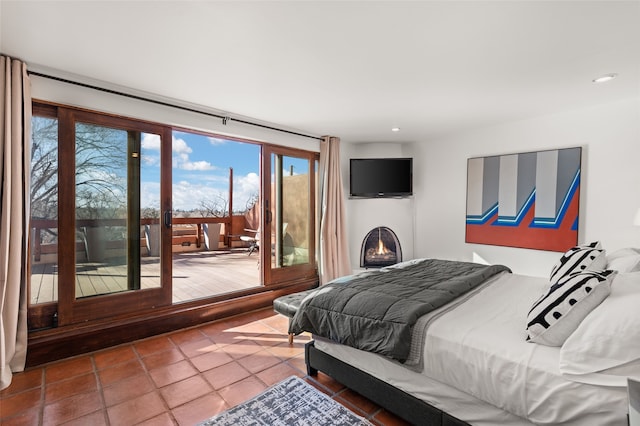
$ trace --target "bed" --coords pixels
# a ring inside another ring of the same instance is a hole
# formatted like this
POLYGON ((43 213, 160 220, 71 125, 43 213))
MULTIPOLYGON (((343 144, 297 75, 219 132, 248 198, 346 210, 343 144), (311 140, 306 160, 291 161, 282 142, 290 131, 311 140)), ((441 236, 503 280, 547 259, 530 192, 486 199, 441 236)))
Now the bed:
MULTIPOLYGON (((640 253, 634 250, 607 256, 604 250, 595 245, 564 253, 554 269, 571 269, 567 259, 586 250, 595 250, 597 255, 574 262, 576 270, 561 273, 568 284, 588 275, 587 285, 597 291, 587 290, 585 299, 571 303, 572 312, 563 312, 563 319, 540 331, 535 307, 548 302, 553 286, 549 278, 531 277, 504 271, 494 274, 467 292, 421 316, 412 326, 410 356, 405 359, 357 348, 358 342, 346 344, 338 335, 326 335, 313 328, 314 340, 307 345, 305 354, 309 375, 321 371, 413 424, 444 425, 531 425, 626 425, 628 406, 626 378, 640 379, 640 260, 640 253), (549 330, 565 335, 558 347, 544 340, 554 341, 549 330), (600 301, 591 300, 597 292, 600 301), (568 327, 566 319, 575 324, 568 327)), ((365 277, 380 273, 393 274, 410 265, 420 265, 425 259, 418 259, 378 271, 365 273, 365 277)), ((302 304, 294 319, 303 316, 317 294, 312 293, 302 304)), ((353 276, 337 280, 333 286, 349 286, 353 276)), ((327 292, 323 285, 317 292, 327 292)))

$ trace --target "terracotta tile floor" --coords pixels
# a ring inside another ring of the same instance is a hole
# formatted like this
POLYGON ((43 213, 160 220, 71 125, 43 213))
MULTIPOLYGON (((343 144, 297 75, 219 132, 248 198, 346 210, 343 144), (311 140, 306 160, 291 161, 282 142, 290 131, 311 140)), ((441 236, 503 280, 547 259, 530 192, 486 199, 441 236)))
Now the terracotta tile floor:
POLYGON ((12 385, 0 393, 0 422, 3 426, 22 425, 193 425, 252 397, 274 384, 292 375, 301 377, 359 415, 378 425, 398 425, 406 423, 322 373, 315 377, 306 376, 303 345, 311 338, 307 335, 297 336, 293 346, 288 346, 286 332, 289 320, 268 308, 228 319, 199 326, 36 367, 14 375, 12 385))

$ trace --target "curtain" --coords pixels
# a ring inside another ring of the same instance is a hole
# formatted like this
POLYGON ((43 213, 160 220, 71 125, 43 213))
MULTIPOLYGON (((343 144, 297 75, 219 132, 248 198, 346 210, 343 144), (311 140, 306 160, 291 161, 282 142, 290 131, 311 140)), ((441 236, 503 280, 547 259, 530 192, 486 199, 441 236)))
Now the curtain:
POLYGON ((0 390, 10 386, 13 372, 23 371, 26 359, 27 339, 27 262, 29 227, 30 141, 31 105, 30 85, 26 67, 23 62, 4 56, 0 56, 0 174, 1 178, 0 247, 0 390))
POLYGON ((341 175, 340 160, 340 138, 326 136, 320 143, 320 209, 320 283, 324 284, 336 278, 352 273, 349 255, 344 208, 345 201, 341 175))

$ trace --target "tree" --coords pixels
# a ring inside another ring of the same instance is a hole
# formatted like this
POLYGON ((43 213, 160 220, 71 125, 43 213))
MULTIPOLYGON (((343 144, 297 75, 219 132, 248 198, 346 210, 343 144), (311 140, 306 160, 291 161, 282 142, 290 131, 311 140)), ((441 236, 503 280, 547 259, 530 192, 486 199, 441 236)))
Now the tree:
POLYGON ((58 215, 58 183, 57 179, 58 165, 57 144, 58 134, 58 124, 56 119, 40 117, 34 117, 32 121, 31 180, 31 212, 33 218, 50 219, 56 219, 58 215))
MULTIPOLYGON (((77 122, 75 132, 75 170, 76 218, 81 219, 118 218, 126 217, 127 153, 128 135, 126 131, 77 122)), ((34 116, 32 120, 31 177, 30 193, 31 197, 31 219, 58 220, 58 172, 60 165, 59 161, 58 120, 54 118, 34 116)), ((40 228, 40 242, 45 243, 55 242, 57 235, 55 228, 40 228)))
POLYGON ((245 206, 245 210, 240 213, 244 213, 254 208, 259 199, 259 193, 255 192, 251 194, 247 200, 245 206))
POLYGON ((208 198, 200 200, 200 206, 203 211, 203 215, 206 217, 228 217, 228 200, 225 196, 220 193, 216 193, 214 198, 208 198))
MULTIPOLYGON (((77 217, 86 219, 101 217, 104 213, 112 217, 123 209, 126 204, 127 156, 127 132, 96 125, 77 123, 76 128, 75 155, 76 199, 77 217)), ((31 210, 33 218, 54 219, 58 218, 58 121, 53 118, 34 116, 32 122, 31 183, 31 210)))
POLYGON ((78 123, 76 129, 75 169, 76 185, 76 217, 86 219, 126 217, 127 187, 127 152, 128 136, 127 131, 114 129, 90 124, 78 123))

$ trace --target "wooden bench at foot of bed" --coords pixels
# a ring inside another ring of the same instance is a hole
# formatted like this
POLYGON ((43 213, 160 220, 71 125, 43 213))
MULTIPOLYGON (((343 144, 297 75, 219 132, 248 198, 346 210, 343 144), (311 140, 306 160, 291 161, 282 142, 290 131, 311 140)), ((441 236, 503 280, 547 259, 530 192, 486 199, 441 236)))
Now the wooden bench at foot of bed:
POLYGON ((348 388, 358 393, 390 412, 410 423, 416 425, 443 426, 469 426, 468 424, 395 387, 367 373, 315 348, 315 341, 310 341, 305 346, 305 359, 308 375, 315 376, 320 371, 330 376, 348 388))

